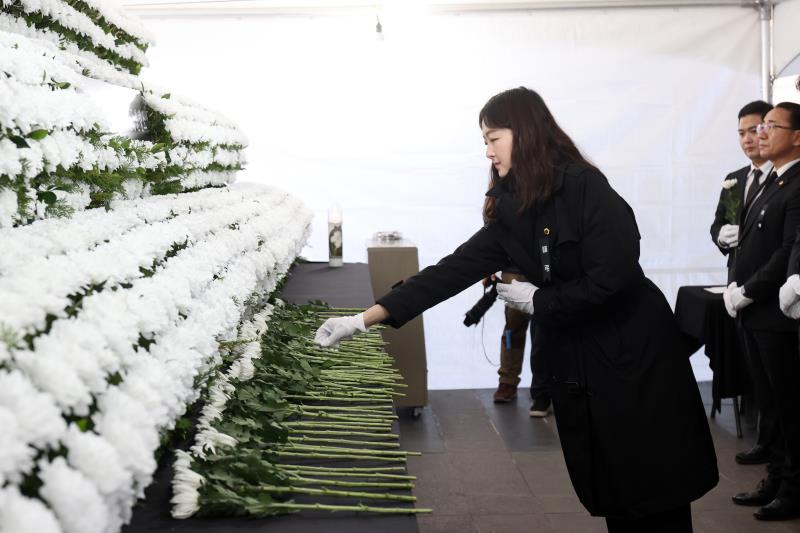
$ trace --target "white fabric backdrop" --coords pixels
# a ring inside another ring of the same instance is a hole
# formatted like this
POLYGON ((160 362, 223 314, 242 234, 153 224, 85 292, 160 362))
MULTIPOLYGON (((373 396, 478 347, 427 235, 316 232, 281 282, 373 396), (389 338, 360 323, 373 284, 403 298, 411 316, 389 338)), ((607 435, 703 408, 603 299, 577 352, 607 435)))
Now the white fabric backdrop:
MULTIPOLYGON (((345 261, 365 261, 365 240, 376 230, 399 230, 418 244, 423 268, 451 251, 480 226, 480 206, 489 173, 476 115, 488 97, 504 89, 524 84, 541 92, 564 128, 633 206, 642 232, 642 264, 673 305, 678 285, 725 282, 724 260, 707 235, 723 175, 746 164, 736 140, 736 113, 743 104, 760 96, 758 15, 751 9, 719 8, 501 12, 382 17, 386 40, 375 39, 374 17, 357 15, 314 17, 178 17, 145 19, 159 42, 148 54, 151 65, 144 76, 237 118, 251 139, 248 168, 239 179, 274 183, 302 196, 316 212, 314 232, 303 255, 312 260, 326 260, 326 210, 334 200, 344 208, 345 261)), ((491 387, 496 384, 495 368, 486 359, 497 362, 502 310, 499 304, 488 315, 485 331, 463 328, 460 320, 482 291, 476 286, 425 313, 430 387, 435 388, 491 387)), ((698 379, 710 379, 704 355, 693 357, 698 379)))

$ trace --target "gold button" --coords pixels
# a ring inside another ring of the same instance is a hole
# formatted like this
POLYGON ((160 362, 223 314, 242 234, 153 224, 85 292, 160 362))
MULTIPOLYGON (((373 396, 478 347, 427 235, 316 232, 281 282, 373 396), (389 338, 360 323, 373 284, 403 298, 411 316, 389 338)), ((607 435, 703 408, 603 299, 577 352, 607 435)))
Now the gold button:
POLYGON ((544 228, 544 230, 543 232, 545 236, 549 236, 550 232, 549 228, 544 228))

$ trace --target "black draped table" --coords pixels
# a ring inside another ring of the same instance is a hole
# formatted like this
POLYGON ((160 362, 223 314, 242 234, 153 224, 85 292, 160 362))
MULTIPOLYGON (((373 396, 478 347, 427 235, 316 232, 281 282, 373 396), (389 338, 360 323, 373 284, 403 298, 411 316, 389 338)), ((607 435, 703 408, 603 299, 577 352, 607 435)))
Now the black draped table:
MULTIPOLYGON (((418 531, 416 519, 414 515, 392 515, 384 516, 350 513, 333 513, 317 511, 306 511, 297 514, 262 518, 235 517, 174 519, 170 516, 170 507, 172 471, 172 456, 161 462, 153 481, 146 491, 145 499, 134 509, 133 518, 130 524, 122 529, 123 533, 165 532, 204 533, 227 533, 231 532, 266 533, 307 533, 311 532, 372 533, 414 533, 418 531)), ((304 303, 315 300, 325 300, 334 307, 368 307, 374 303, 369 274, 368 265, 363 263, 347 263, 338 268, 330 268, 327 263, 301 263, 294 266, 281 294, 283 298, 292 303, 304 303)), ((338 503, 332 499, 325 503, 338 503)), ((304 501, 300 496, 295 501, 304 501)), ((396 423, 395 432, 399 429, 396 423)))
MULTIPOLYGON (((685 335, 693 352, 705 344, 705 353, 708 357, 713 374, 712 389, 712 414, 719 411, 722 398, 736 398, 741 395, 751 393, 751 387, 749 374, 739 340, 735 320, 727 314, 721 294, 716 294, 705 290, 705 286, 684 286, 679 288, 675 309, 675 315, 680 329, 685 335)), ((737 408, 737 429, 739 424, 737 408)), ((734 400, 734 409, 738 405, 734 400)))

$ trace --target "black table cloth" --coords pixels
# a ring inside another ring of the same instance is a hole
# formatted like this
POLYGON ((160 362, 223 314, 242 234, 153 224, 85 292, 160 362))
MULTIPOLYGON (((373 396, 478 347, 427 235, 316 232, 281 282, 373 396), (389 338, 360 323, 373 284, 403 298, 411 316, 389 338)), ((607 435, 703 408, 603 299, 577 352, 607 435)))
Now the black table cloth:
MULTIPOLYGON (((130 524, 122 529, 123 533, 165 532, 206 533, 224 533, 244 531, 251 533, 293 533, 326 532, 359 533, 416 533, 418 529, 415 515, 391 515, 385 516, 307 511, 298 514, 261 518, 236 517, 173 519, 170 515, 171 482, 173 475, 171 453, 167 461, 162 461, 154 477, 154 482, 147 488, 145 499, 134 509, 133 518, 130 524)), ((294 266, 282 291, 282 297, 291 303, 304 303, 315 300, 325 300, 334 307, 367 307, 374 303, 367 264, 359 263, 346 263, 343 267, 330 268, 327 263, 302 263, 294 266)), ((378 500, 374 500, 374 506, 390 506, 378 500)), ((345 503, 328 498, 325 503, 345 503)), ((306 503, 304 498, 296 496, 295 501, 306 503)), ((393 431, 399 432, 397 422, 393 431)), ((409 494, 397 490, 396 494, 409 494)), ((359 466, 370 466, 361 462, 359 466)))
POLYGON ((749 375, 739 339, 735 320, 727 314, 721 294, 715 294, 705 290, 705 286, 684 286, 679 288, 675 309, 675 314, 679 327, 684 334, 687 343, 693 352, 705 344, 705 353, 708 357, 713 374, 712 386, 713 410, 719 412, 722 398, 733 398, 751 392, 751 387, 749 375))

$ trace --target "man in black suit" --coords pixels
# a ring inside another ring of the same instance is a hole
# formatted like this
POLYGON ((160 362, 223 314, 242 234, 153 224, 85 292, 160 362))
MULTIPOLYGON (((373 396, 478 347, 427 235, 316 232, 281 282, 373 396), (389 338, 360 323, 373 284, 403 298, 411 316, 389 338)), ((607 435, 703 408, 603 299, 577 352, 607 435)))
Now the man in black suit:
MULTIPOLYGON (((750 160, 750 164, 726 176, 710 231, 712 240, 723 255, 727 255, 728 283, 734 281, 733 268, 739 232, 738 217, 739 213, 747 201, 751 201, 765 181, 771 169, 771 163, 762 158, 759 152, 757 127, 773 106, 766 102, 759 100, 748 103, 740 110, 738 116, 738 137, 740 146, 746 157, 750 160)), ((775 417, 774 412, 765 412, 761 406, 765 402, 756 394, 755 402, 760 413, 759 422, 758 440, 750 450, 740 452, 736 454, 736 462, 742 464, 765 464, 770 456, 765 443, 769 438, 775 417)), ((740 343, 745 344, 740 332, 740 343)))
POLYGON ((754 491, 737 494, 732 500, 739 505, 764 506, 754 514, 760 520, 782 520, 800 516, 800 387, 796 384, 800 373, 800 358, 798 354, 798 323, 779 311, 779 289, 785 280, 797 229, 800 224, 800 104, 781 103, 768 113, 758 129, 761 155, 773 163, 774 167, 761 190, 744 208, 740 218, 740 233, 734 269, 734 280, 723 295, 728 312, 733 316, 739 316, 743 330, 747 356, 756 390, 767 391, 767 410, 770 401, 776 415, 776 424, 767 444, 770 454, 766 476, 754 491))
POLYGON ((714 220, 710 228, 711 238, 723 255, 727 255, 728 283, 733 282, 732 269, 735 255, 733 251, 738 243, 738 213, 744 204, 748 193, 752 197, 769 172, 765 166, 770 164, 760 156, 756 127, 762 122, 764 117, 772 108, 772 104, 759 100, 748 103, 740 110, 738 116, 738 135, 740 147, 749 160, 750 164, 727 175, 724 181, 714 220))

